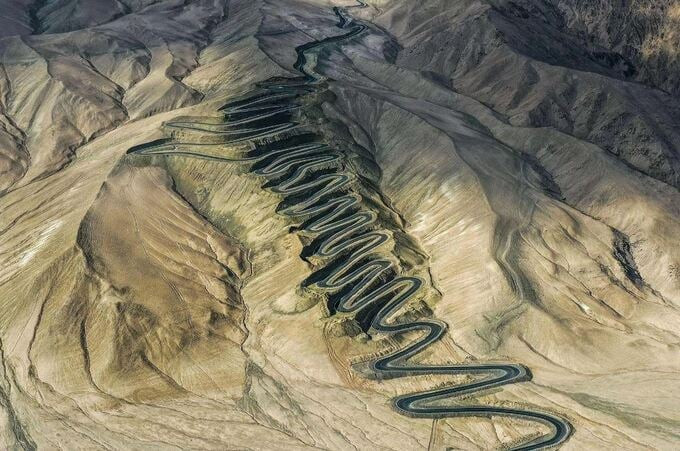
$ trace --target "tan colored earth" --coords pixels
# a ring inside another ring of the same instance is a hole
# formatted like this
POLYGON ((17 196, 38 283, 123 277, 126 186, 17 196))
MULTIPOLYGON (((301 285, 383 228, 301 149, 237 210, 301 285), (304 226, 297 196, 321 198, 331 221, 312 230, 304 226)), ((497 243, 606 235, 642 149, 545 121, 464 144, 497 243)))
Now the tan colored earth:
MULTIPOLYGON (((392 398, 468 379, 433 375, 377 380, 365 377, 360 364, 404 346, 415 337, 368 336, 350 316, 330 314, 323 295, 300 286, 318 267, 316 260, 300 258, 309 238, 289 230, 300 223, 276 211, 281 199, 246 164, 177 155, 133 155, 127 149, 164 137, 163 123, 179 117, 219 117, 218 109, 271 77, 295 77, 296 47, 343 33, 332 8, 356 6, 348 0, 0 0, 0 448, 13 450, 172 449, 482 450, 511 448, 548 431, 547 427, 512 417, 411 418, 393 410, 392 398)), ((366 31, 313 53, 315 70, 328 79, 323 95, 307 97, 302 108, 307 124, 346 147, 350 168, 371 193, 390 236, 387 251, 428 283, 423 295, 405 308, 404 318, 424 316, 448 323, 447 335, 415 358, 420 363, 508 362, 527 365, 533 379, 474 394, 474 403, 549 412, 568 421, 574 430, 560 450, 674 450, 680 447, 680 62, 680 5, 677 0, 586 1, 578 0, 368 0, 366 8, 347 8, 366 31)), ((233 154, 242 144, 217 149, 233 154)))

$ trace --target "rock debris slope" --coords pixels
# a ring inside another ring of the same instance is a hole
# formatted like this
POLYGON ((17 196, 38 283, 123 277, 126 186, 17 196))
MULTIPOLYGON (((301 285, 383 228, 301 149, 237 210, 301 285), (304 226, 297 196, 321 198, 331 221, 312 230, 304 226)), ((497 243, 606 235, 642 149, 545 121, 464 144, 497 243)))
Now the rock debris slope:
MULTIPOLYGON (((217 141, 176 127, 169 136, 175 141, 199 140, 201 155, 127 154, 128 149, 162 138, 171 122, 200 116, 219 126, 223 118, 218 110, 272 77, 295 77, 296 47, 342 33, 332 8, 353 6, 355 2, 313 0, 5 1, 2 5, 0 52, 0 448, 9 449, 489 449, 513 447, 547 432, 541 425, 512 417, 410 418, 395 411, 389 401, 396 396, 436 388, 452 380, 435 374, 381 381, 364 377, 365 363, 409 343, 415 336, 367 335, 360 318, 332 313, 322 291, 301 288, 320 263, 305 253, 312 239, 290 231, 300 223, 276 212, 281 200, 247 164, 222 160, 249 150, 247 142, 217 141)), ((400 319, 437 318, 449 324, 444 337, 415 359, 418 364, 508 362, 527 365, 532 381, 480 393, 463 402, 549 412, 567 419, 574 430, 561 449, 676 449, 680 439, 679 382, 680 218, 677 2, 604 2, 601 8, 575 0, 425 0, 377 0, 347 11, 367 28, 354 38, 309 52, 310 64, 329 81, 323 93, 300 97, 293 117, 331 146, 344 149, 347 165, 389 236, 386 246, 405 270, 418 274, 432 288, 400 312, 400 319)))

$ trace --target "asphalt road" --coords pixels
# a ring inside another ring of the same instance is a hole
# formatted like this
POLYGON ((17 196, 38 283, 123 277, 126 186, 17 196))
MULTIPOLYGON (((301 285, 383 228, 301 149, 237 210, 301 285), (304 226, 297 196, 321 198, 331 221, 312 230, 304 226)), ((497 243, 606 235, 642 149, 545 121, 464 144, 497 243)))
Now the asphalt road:
POLYGON ((420 278, 401 275, 396 258, 389 258, 389 249, 381 253, 380 248, 390 242, 391 236, 377 224, 377 214, 362 203, 362 197, 351 188, 357 179, 343 164, 344 152, 329 147, 312 134, 296 136, 293 132, 299 125, 293 119, 293 114, 300 106, 296 99, 306 94, 323 88, 324 77, 315 72, 308 54, 318 48, 348 40, 366 31, 367 27, 353 20, 343 8, 335 8, 339 27, 350 31, 340 35, 302 45, 296 49, 298 56, 295 66, 304 77, 274 80, 259 84, 257 91, 222 108, 224 119, 180 118, 163 124, 168 128, 178 130, 184 135, 196 134, 218 136, 219 140, 210 143, 172 139, 159 140, 130 149, 129 153, 205 158, 220 161, 253 163, 251 172, 266 179, 265 187, 283 197, 278 212, 303 222, 299 230, 316 237, 305 252, 327 262, 325 267, 310 276, 307 283, 336 296, 331 311, 363 315, 368 335, 383 334, 391 335, 414 331, 420 332, 419 338, 402 349, 370 363, 374 378, 393 378, 427 374, 468 375, 480 376, 470 382, 398 397, 392 401, 397 412, 416 418, 440 418, 456 416, 510 416, 543 423, 551 429, 551 433, 512 449, 533 450, 557 446, 568 438, 573 428, 566 420, 549 413, 522 409, 464 404, 443 405, 435 401, 455 398, 508 384, 531 380, 531 374, 525 366, 511 363, 495 363, 448 365, 419 365, 409 361, 444 335, 447 328, 446 323, 431 319, 395 324, 393 320, 400 308, 414 298, 424 283, 420 278), (222 156, 218 153, 201 153, 201 148, 223 146, 245 141, 253 142, 255 150, 238 155, 222 156))

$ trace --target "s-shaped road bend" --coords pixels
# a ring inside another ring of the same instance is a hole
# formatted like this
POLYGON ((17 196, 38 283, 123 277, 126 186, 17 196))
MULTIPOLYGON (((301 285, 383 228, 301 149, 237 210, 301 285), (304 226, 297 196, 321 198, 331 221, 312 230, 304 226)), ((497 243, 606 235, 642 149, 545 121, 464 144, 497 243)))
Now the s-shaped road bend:
MULTIPOLYGON (((300 100, 304 95, 325 90, 324 83, 333 83, 315 71, 315 58, 309 54, 318 49, 347 41, 366 32, 370 28, 349 16, 347 9, 334 8, 339 28, 346 30, 343 34, 304 44, 296 49, 298 57, 294 66, 303 77, 271 80, 260 84, 255 92, 222 107, 223 118, 180 118, 163 124, 168 130, 182 131, 182 136, 197 133, 215 140, 181 141, 176 138, 163 139, 131 148, 128 153, 204 158, 227 163, 237 162, 250 163, 252 173, 267 180, 266 188, 283 197, 277 212, 303 222, 297 229, 317 238, 302 252, 328 262, 303 283, 329 293, 331 313, 354 314, 361 317, 369 335, 380 334, 394 335, 417 331, 419 337, 404 348, 369 363, 373 378, 382 379, 420 375, 466 375, 481 376, 470 382, 397 397, 393 402, 394 408, 401 414, 417 418, 440 418, 466 416, 505 416, 518 418, 547 425, 551 432, 514 448, 518 451, 543 449, 558 446, 566 440, 572 431, 571 423, 556 415, 531 409, 462 404, 443 405, 440 401, 532 379, 526 366, 514 363, 491 363, 444 365, 422 365, 409 361, 445 334, 448 325, 436 319, 425 318, 409 322, 394 321, 400 308, 414 298, 425 282, 421 278, 401 274, 394 258, 380 257, 379 250, 391 237, 379 227, 377 213, 362 202, 362 196, 352 188, 355 177, 344 161, 345 153, 326 144, 314 133, 297 132, 301 125, 293 116, 302 106, 300 100), (214 148, 241 142, 251 142, 254 149, 239 156, 222 156, 219 152, 201 153, 201 149, 214 148)), ((364 2, 358 2, 357 8, 365 7, 364 2)))

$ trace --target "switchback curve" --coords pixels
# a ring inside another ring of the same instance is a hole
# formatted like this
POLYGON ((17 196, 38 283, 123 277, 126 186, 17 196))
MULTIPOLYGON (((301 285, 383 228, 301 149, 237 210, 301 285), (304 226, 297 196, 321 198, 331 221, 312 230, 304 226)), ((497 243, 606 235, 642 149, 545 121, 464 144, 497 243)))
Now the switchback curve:
POLYGON ((511 363, 495 363, 444 365, 425 365, 410 363, 411 359, 445 334, 448 325, 441 321, 429 319, 401 323, 394 320, 400 308, 416 296, 425 281, 418 277, 401 275, 396 259, 387 257, 379 251, 390 239, 390 235, 380 228, 376 213, 362 204, 362 197, 352 188, 356 178, 343 164, 343 152, 326 145, 314 133, 295 133, 300 125, 292 117, 301 106, 300 99, 306 95, 323 90, 325 79, 314 71, 308 53, 316 49, 361 35, 368 27, 356 22, 343 8, 333 8, 339 19, 338 27, 349 30, 343 34, 302 45, 296 49, 298 57, 294 67, 304 75, 298 78, 277 79, 262 83, 256 92, 222 107, 223 118, 179 118, 164 124, 168 130, 179 131, 181 135, 201 134, 202 140, 193 142, 172 138, 159 140, 131 148, 128 153, 205 158, 218 161, 252 163, 251 172, 266 179, 265 187, 283 197, 278 213, 303 221, 298 230, 316 238, 302 253, 326 261, 325 267, 311 275, 304 284, 329 293, 329 309, 333 312, 357 315, 369 335, 382 334, 393 335, 416 331, 421 336, 405 347, 369 363, 373 378, 391 378, 431 374, 484 376, 471 382, 398 397, 392 401, 398 413, 418 418, 440 418, 456 416, 509 416, 546 424, 552 432, 512 449, 537 450, 559 445, 569 437, 573 427, 565 420, 551 413, 515 408, 475 405, 442 405, 436 402, 531 379, 531 374, 523 365, 511 363), (255 149, 236 157, 225 157, 217 153, 203 154, 200 148, 232 145, 241 142, 253 143, 255 149))

